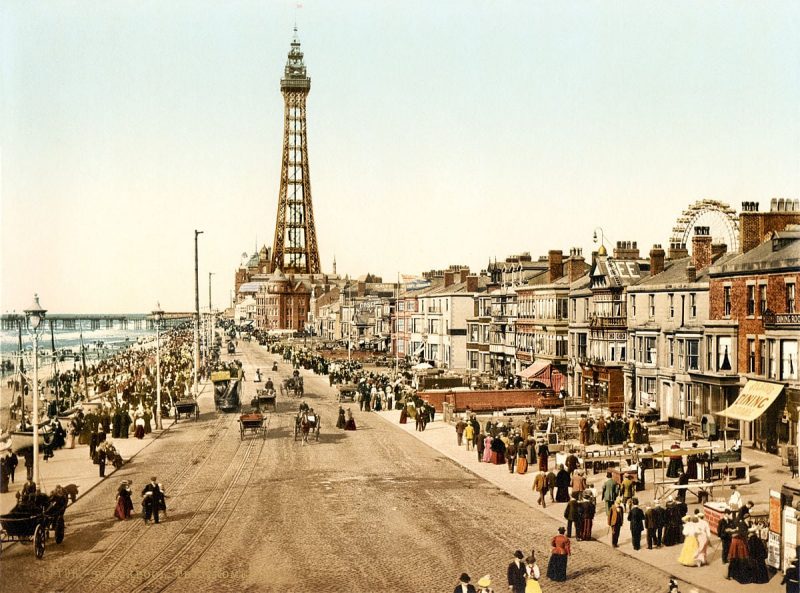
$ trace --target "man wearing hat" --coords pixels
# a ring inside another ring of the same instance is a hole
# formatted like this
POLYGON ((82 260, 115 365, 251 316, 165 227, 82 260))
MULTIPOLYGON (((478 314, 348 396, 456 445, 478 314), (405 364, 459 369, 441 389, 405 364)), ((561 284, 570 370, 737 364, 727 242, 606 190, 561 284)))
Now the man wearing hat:
POLYGON ((725 509, 723 517, 720 518, 717 527, 717 532, 722 544, 722 564, 728 564, 728 554, 731 542, 732 534, 734 530, 734 523, 731 509, 725 509))
POLYGON ((145 516, 145 524, 149 524, 151 516, 155 523, 159 524, 159 512, 162 508, 163 500, 163 494, 161 484, 158 483, 156 477, 151 477, 151 481, 146 485, 142 491, 143 499, 142 503, 145 516))
POLYGON ((454 588, 454 593, 476 593, 476 589, 470 582, 470 578, 468 574, 462 573, 459 580, 459 584, 454 588))
POLYGON ((514 554, 514 559, 508 566, 507 574, 509 590, 513 593, 525 593, 527 579, 526 566, 523 560, 524 556, 523 551, 517 550, 514 554))

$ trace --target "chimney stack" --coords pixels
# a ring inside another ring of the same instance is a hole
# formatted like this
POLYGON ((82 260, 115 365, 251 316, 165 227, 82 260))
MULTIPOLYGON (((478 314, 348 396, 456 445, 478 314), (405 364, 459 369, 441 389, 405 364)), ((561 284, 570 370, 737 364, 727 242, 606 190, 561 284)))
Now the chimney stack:
POLYGON ((689 253, 685 243, 675 242, 671 242, 670 245, 668 259, 673 260, 681 259, 687 257, 688 257, 689 253))
POLYGON ((548 253, 548 258, 549 276, 548 280, 550 283, 554 282, 563 276, 563 255, 561 250, 550 250, 548 253))
POLYGON ((585 260, 582 254, 582 248, 570 248, 570 254, 566 261, 566 274, 570 283, 574 282, 584 275, 585 260))
POLYGON ((697 271, 695 267, 691 262, 687 267, 686 271, 687 281, 692 282, 696 281, 696 273, 697 271))
POLYGON ((454 279, 455 273, 452 271, 445 271, 444 274, 444 286, 445 288, 450 286, 454 284, 454 279))
POLYGON ((727 245, 724 243, 719 243, 717 244, 712 244, 711 248, 712 256, 711 254, 712 259, 712 263, 717 260, 727 252, 727 245))
POLYGON ((710 227, 706 226, 695 226, 692 244, 692 263, 696 270, 700 270, 709 266, 712 262, 712 239, 710 235, 710 227))
POLYGON ((466 279, 467 286, 466 287, 468 293, 476 293, 478 289, 478 276, 474 275, 468 275, 466 279))
POLYGON ((459 282, 462 283, 466 282, 468 276, 470 271, 469 268, 461 268, 459 271, 459 282))
POLYGON ((654 276, 664 271, 665 265, 665 253, 660 244, 654 244, 649 254, 650 258, 650 274, 654 276))
POLYGON ((365 296, 366 286, 366 282, 362 281, 358 281, 357 284, 357 297, 363 297, 365 296))
POLYGON ((617 241, 614 251, 614 259, 623 260, 634 260, 639 259, 639 250, 636 241, 617 241))

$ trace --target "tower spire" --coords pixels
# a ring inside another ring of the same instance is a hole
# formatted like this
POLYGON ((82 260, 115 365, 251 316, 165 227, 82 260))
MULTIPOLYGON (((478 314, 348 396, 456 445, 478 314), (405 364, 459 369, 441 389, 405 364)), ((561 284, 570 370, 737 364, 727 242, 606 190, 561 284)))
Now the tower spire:
POLYGON ((306 127, 306 98, 310 90, 310 79, 307 74, 296 26, 288 54, 280 89, 285 101, 283 151, 278 205, 271 270, 282 269, 285 273, 316 274, 321 273, 313 214, 309 169, 306 127))

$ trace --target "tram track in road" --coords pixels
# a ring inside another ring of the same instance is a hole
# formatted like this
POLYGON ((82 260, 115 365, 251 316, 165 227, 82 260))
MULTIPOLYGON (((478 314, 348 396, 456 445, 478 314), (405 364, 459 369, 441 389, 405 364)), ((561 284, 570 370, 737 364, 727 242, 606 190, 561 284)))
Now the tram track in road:
MULTIPOLYGON (((133 517, 121 532, 115 535, 107 545, 105 552, 88 564, 69 574, 75 576, 58 590, 65 593, 90 590, 101 590, 110 572, 120 565, 145 534, 139 521, 133 517), (92 589, 92 585, 97 585, 98 589, 92 589)), ((217 438, 229 419, 224 416, 219 416, 196 443, 184 460, 176 461, 183 466, 175 476, 170 478, 170 492, 174 486, 174 497, 182 494, 193 481, 190 475, 195 475, 200 472, 224 439, 217 438), (194 463, 200 456, 204 456, 200 463, 194 463)))
POLYGON ((192 518, 203 522, 193 533, 190 528, 191 520, 180 532, 190 537, 182 542, 179 537, 175 537, 172 544, 162 551, 156 558, 165 558, 165 562, 159 567, 148 566, 141 572, 150 576, 145 581, 132 589, 132 593, 151 593, 163 591, 193 567, 213 544, 233 514, 250 483, 266 443, 264 439, 249 439, 242 457, 221 496, 208 516, 202 519, 200 513, 195 513, 192 518), (199 543, 199 549, 193 554, 191 549, 199 543), (204 538, 212 527, 214 530, 210 536, 204 538), (253 453, 257 448, 254 460, 253 453))

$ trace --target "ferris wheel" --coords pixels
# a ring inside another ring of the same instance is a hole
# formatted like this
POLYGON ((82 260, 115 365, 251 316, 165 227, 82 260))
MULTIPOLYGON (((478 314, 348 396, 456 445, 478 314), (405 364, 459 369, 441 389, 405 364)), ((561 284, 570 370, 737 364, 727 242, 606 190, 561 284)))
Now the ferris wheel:
POLYGON ((683 211, 672 230, 670 242, 689 245, 696 226, 700 225, 708 226, 714 243, 726 243, 728 252, 737 252, 739 248, 739 223, 736 211, 726 203, 717 200, 703 199, 696 202, 683 211))

